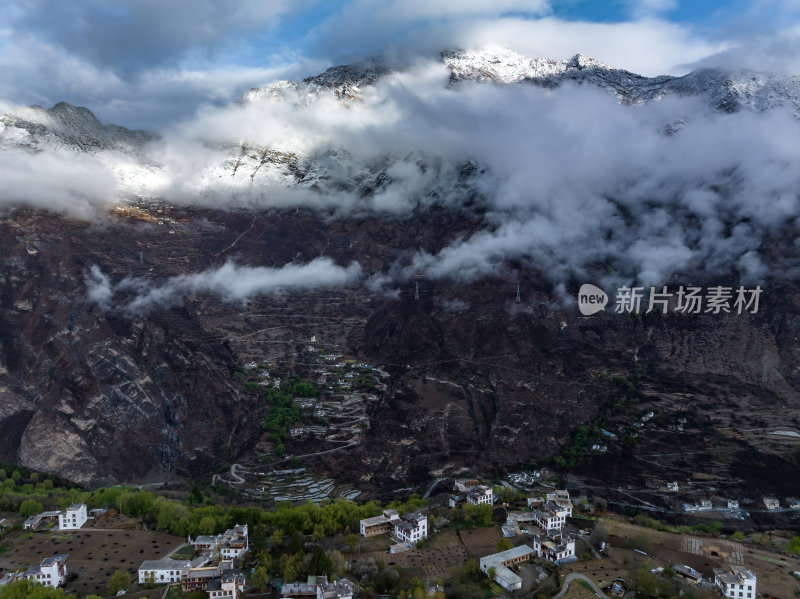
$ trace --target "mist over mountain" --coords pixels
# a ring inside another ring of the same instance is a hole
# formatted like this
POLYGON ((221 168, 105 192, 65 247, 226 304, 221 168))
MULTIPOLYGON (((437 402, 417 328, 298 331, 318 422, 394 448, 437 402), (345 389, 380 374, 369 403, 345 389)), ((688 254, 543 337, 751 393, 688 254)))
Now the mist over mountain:
POLYGON ((87 109, 60 104, 47 111, 35 107, 8 113, 2 120, 3 169, 8 185, 3 205, 30 205, 83 215, 135 197, 158 198, 177 205, 227 206, 238 209, 309 208, 334 218, 372 215, 401 220, 422 207, 481 212, 485 225, 434 255, 418 252, 408 264, 392 264, 391 275, 403 277, 423 269, 429 276, 473 280, 505 268, 509 261, 536 262, 554 283, 585 275, 587 264, 605 263, 619 281, 654 285, 679 277, 724 273, 746 283, 760 281, 770 273, 762 254, 765 238, 793 229, 797 203, 799 141, 793 133, 800 115, 800 77, 742 71, 699 70, 682 77, 642 77, 579 55, 567 60, 531 59, 503 49, 480 52, 448 51, 439 62, 420 61, 396 70, 383 60, 336 68, 299 82, 279 82, 249 91, 237 104, 205 109, 155 136, 100 124, 87 109))

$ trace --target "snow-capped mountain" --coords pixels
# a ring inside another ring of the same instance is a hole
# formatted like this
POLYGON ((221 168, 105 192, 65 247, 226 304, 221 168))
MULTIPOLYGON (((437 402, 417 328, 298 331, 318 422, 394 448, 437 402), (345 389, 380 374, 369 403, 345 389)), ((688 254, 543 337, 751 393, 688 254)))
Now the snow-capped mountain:
POLYGON ((479 52, 455 51, 443 52, 442 61, 451 70, 451 82, 487 80, 502 84, 529 83, 544 87, 554 88, 569 82, 591 85, 613 92, 623 103, 638 104, 658 100, 670 95, 701 97, 713 108, 729 112, 745 109, 760 111, 781 107, 789 107, 796 118, 800 118, 800 77, 769 73, 759 73, 745 70, 699 69, 681 77, 662 76, 646 77, 613 67, 579 53, 568 60, 554 60, 543 58, 528 58, 507 49, 479 52))
MULTIPOLYGON (((102 123, 88 109, 61 102, 48 110, 35 106, 0 117, 0 150, 21 149, 28 151, 81 151, 93 156, 118 178, 126 195, 159 196, 179 174, 190 194, 201 194, 223 185, 235 195, 238 190, 298 190, 325 195, 346 193, 361 199, 375 197, 399 172, 415 171, 415 177, 428 183, 422 202, 433 201, 444 195, 477 193, 476 173, 484 172, 468 159, 448 166, 424 159, 424 149, 400 155, 377 155, 355 162, 346 144, 332 142, 312 148, 287 147, 261 140, 257 136, 213 142, 214 152, 205 151, 197 158, 176 168, 157 151, 156 136, 102 123)), ((610 92, 624 105, 638 105, 657 101, 670 96, 697 97, 715 111, 732 112, 747 110, 757 112, 785 108, 800 120, 800 78, 787 75, 704 69, 679 77, 666 76, 648 77, 615 68, 581 54, 565 60, 526 57, 509 50, 497 49, 474 52, 460 50, 443 52, 439 61, 449 72, 449 88, 457 93, 465 85, 535 86, 555 90, 566 85, 590 86, 610 92)), ((247 91, 237 104, 240 108, 255 106, 268 111, 272 101, 301 111, 323 99, 346 104, 363 102, 365 95, 397 71, 376 58, 363 63, 333 67, 320 74, 300 81, 279 81, 247 91)), ((687 122, 679 117, 675 123, 664 123, 662 130, 671 133, 687 122)))
POLYGON ((155 138, 152 134, 140 131, 134 131, 115 125, 103 125, 89 109, 84 107, 77 107, 65 102, 61 102, 46 110, 38 106, 32 106, 12 114, 7 114, 0 117, 0 139, 7 144, 12 143, 36 149, 41 147, 78 149, 89 152, 106 151, 118 151, 133 155, 142 153, 145 144, 155 138))

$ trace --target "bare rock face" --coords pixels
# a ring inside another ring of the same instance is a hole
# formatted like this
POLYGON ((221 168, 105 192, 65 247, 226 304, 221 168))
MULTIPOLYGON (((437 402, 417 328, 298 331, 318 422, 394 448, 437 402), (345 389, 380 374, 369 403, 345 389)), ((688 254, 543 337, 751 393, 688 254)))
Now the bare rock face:
POLYGON ((114 260, 118 257, 106 253, 106 227, 93 227, 51 216, 17 213, 0 221, 3 257, 2 278, 0 401, 0 458, 91 484, 185 475, 207 468, 241 448, 247 436, 244 418, 251 406, 229 382, 235 358, 221 342, 206 336, 190 315, 178 310, 137 320, 106 313, 87 301, 84 276, 89 264, 101 259, 114 260))
MULTIPOLYGON (((88 485, 207 476, 225 464, 254 457, 267 407, 256 391, 234 380, 235 368, 252 360, 280 363, 286 370, 305 374, 304 343, 313 333, 340 351, 362 358, 390 373, 370 408, 358 442, 345 450, 321 455, 305 465, 379 495, 403 486, 422 488, 432 477, 466 471, 502 474, 532 459, 541 462, 570 448, 576 425, 597 422, 619 437, 604 454, 573 469, 599 485, 645 482, 656 468, 703 471, 743 487, 753 483, 779 493, 797 477, 797 442, 769 432, 800 429, 797 342, 800 330, 800 309, 794 284, 770 285, 758 315, 644 315, 640 318, 610 313, 584 318, 575 309, 559 308, 541 273, 521 271, 521 302, 515 302, 516 283, 499 278, 467 284, 421 279, 419 301, 412 284, 399 282, 400 294, 374 294, 361 287, 255 298, 243 306, 200 294, 137 317, 87 301, 87 274, 94 265, 116 283, 130 276, 155 282, 220 265, 229 259, 252 266, 278 266, 326 255, 343 265, 357 259, 367 273, 403 260, 403 248, 418 247, 433 253, 481 225, 481 215, 467 211, 420 211, 399 224, 385 219, 327 219, 310 212, 281 211, 259 214, 169 208, 163 205, 116 213, 100 223, 78 222, 50 214, 18 211, 0 218, 0 459, 59 474, 88 485), (637 404, 619 409, 620 389, 615 377, 637 381, 637 404), (651 410, 655 414, 645 427, 640 417, 651 410), (770 479, 769 468, 787 475, 770 479)), ((331 448, 315 439, 288 440, 287 451, 298 455, 331 448)))

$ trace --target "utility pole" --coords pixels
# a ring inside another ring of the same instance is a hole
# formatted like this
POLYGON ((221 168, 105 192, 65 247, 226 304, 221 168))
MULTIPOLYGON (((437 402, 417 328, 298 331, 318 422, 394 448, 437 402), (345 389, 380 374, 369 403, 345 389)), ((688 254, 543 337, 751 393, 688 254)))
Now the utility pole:
POLYGON ((415 300, 419 301, 420 300, 419 289, 419 284, 418 279, 415 283, 415 300))
POLYGON ((515 303, 519 303, 521 302, 520 289, 520 285, 518 282, 517 287, 515 303))

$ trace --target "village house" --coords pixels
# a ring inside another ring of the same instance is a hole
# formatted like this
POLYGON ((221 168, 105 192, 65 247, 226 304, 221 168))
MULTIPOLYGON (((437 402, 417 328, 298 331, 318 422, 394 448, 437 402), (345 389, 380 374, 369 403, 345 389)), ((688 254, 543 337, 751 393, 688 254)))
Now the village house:
POLYGON ((510 566, 527 561, 534 557, 535 553, 532 547, 526 545, 522 545, 508 550, 483 557, 480 560, 480 570, 489 577, 489 569, 493 570, 495 582, 508 591, 520 590, 522 587, 522 579, 510 569, 510 566))
POLYGON ((680 489, 679 484, 677 481, 667 482, 666 489, 668 491, 679 491, 680 489))
POLYGON ((486 504, 491 505, 494 503, 494 497, 492 488, 484 485, 478 485, 473 487, 466 493, 466 500, 470 503, 474 505, 486 504))
POLYGON ((373 536, 387 533, 392 531, 395 523, 400 520, 398 512, 392 509, 386 509, 381 515, 360 520, 360 534, 365 537, 373 536))
POLYGON ((60 530, 72 530, 81 528, 85 524, 88 519, 87 512, 87 508, 86 504, 83 503, 79 504, 73 504, 60 513, 58 517, 60 530))
POLYGON ((571 504, 568 506, 556 504, 555 502, 548 500, 540 507, 533 512, 536 523, 544 532, 548 534, 553 531, 560 531, 566 522, 566 518, 572 516, 572 509, 571 504))
POLYGON ((47 523, 57 523, 61 512, 59 511, 46 511, 39 514, 28 517, 23 524, 23 528, 27 530, 35 530, 46 527, 47 523))
POLYGON ((427 538, 427 516, 419 513, 413 513, 402 517, 398 522, 394 523, 394 537, 400 542, 414 544, 423 539, 427 538))
POLYGON ((714 577, 714 584, 724 597, 738 599, 755 599, 756 595, 757 578, 755 574, 743 566, 728 564, 726 568, 713 569, 714 577))
POLYGON ((695 583, 698 584, 702 582, 703 578, 702 574, 688 565, 676 564, 674 568, 676 575, 695 583))
POLYGON ((563 535, 559 533, 548 535, 534 535, 533 544, 533 548, 535 553, 538 557, 552 562, 558 564, 576 560, 575 553, 575 543, 573 538, 563 535))
POLYGON ((739 501, 737 500, 728 499, 727 502, 727 508, 730 509, 739 509, 739 501))
POLYGON ((780 503, 778 499, 774 498, 763 498, 763 502, 767 510, 776 510, 780 508, 780 503))
POLYGON ((244 574, 237 573, 232 570, 224 570, 220 575, 209 582, 206 588, 208 599, 237 599, 244 590, 245 584, 245 578, 244 574))
POLYGON ((183 571, 191 566, 191 562, 187 560, 175 560, 168 558, 157 560, 147 560, 143 561, 138 570, 138 580, 139 584, 152 583, 150 584, 180 583, 182 578, 183 571))
POLYGON ((67 568, 66 563, 68 556, 67 554, 59 554, 53 556, 44 558, 39 566, 30 566, 27 571, 22 574, 21 578, 29 579, 45 586, 50 586, 56 589, 63 584, 67 575, 67 568))

